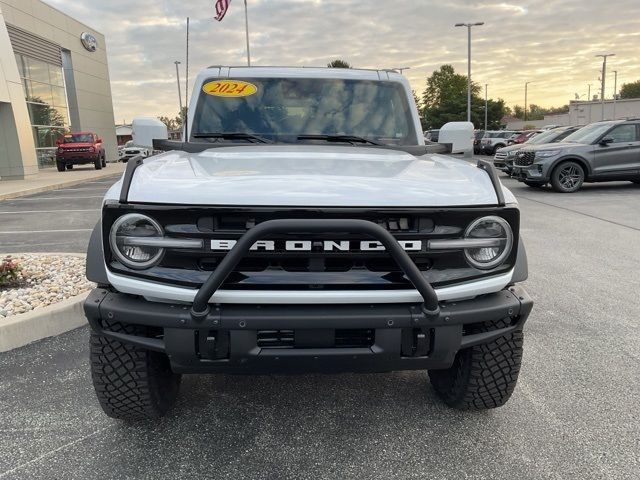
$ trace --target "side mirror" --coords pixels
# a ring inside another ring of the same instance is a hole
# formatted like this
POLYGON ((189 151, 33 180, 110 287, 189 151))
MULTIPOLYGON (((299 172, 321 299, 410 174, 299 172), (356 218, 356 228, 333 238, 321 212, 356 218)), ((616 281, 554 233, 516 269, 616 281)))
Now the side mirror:
POLYGON ((614 138, 610 137, 605 137, 601 139, 599 143, 600 145, 605 146, 614 142, 614 138))
POLYGON ((60 139, 56 139, 55 142, 56 145, 59 146, 63 143, 62 142, 60 139))
POLYGON ((96 143, 103 143, 103 140, 101 138, 97 138, 96 143))

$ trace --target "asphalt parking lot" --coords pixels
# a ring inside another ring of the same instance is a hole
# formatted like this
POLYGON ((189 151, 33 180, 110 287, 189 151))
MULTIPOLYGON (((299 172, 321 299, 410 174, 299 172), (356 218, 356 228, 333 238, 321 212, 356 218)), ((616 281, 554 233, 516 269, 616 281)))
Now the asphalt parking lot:
MULTIPOLYGON (((129 425, 104 417, 94 397, 88 367, 88 329, 83 328, 0 355, 0 479, 176 478, 327 479, 345 478, 524 479, 637 479, 640 471, 640 421, 638 411, 640 392, 640 186, 625 182, 586 186, 571 196, 531 188, 508 179, 503 181, 518 196, 522 211, 522 233, 528 249, 530 277, 525 286, 536 303, 525 329, 525 355, 519 383, 509 404, 490 412, 458 412, 444 407, 435 396, 423 371, 371 375, 235 376, 185 376, 178 405, 171 415, 156 424, 129 425)), ((0 213, 21 208, 24 218, 5 221, 10 214, 0 214, 0 250, 26 251, 82 251, 98 215, 99 197, 109 182, 35 196, 30 200, 0 202, 0 213), (24 213, 42 208, 87 210, 62 224, 65 214, 24 213), (31 229, 17 239, 3 231, 31 229)))
POLYGON ((84 183, 80 185, 12 199, 0 201, 0 253, 35 252, 62 252, 85 253, 92 230, 100 217, 101 201, 106 191, 121 176, 115 173, 114 176, 84 183))

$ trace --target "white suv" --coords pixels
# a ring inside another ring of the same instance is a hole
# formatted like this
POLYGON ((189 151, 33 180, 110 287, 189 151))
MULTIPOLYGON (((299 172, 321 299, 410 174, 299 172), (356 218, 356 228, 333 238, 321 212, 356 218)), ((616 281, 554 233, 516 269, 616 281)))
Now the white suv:
POLYGON ((487 131, 481 141, 481 151, 486 154, 495 155, 496 151, 500 148, 507 146, 508 140, 515 132, 510 130, 503 130, 499 131, 487 131))

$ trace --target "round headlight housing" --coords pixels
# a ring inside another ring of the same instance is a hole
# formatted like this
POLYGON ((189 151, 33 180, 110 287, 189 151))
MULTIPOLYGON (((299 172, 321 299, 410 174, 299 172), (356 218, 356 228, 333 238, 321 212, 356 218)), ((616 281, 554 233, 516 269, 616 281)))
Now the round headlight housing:
POLYGON ((164 233, 162 227, 152 218, 142 214, 134 213, 130 213, 118 218, 114 223, 111 228, 109 241, 112 253, 121 263, 130 268, 135 269, 144 269, 152 267, 159 262, 164 253, 164 249, 153 246, 144 245, 144 240, 154 238, 162 238, 164 233))
POLYGON ((502 218, 497 216, 488 216, 477 219, 471 223, 465 232, 465 238, 471 240, 484 239, 495 240, 493 245, 474 248, 468 248, 464 251, 467 262, 472 266, 476 268, 485 270, 495 268, 504 262, 511 251, 513 244, 513 232, 508 222, 502 218))

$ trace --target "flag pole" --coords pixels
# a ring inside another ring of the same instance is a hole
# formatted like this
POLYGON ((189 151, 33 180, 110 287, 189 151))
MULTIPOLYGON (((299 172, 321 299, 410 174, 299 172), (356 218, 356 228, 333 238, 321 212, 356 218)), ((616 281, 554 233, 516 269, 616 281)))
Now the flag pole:
POLYGON ((184 120, 184 132, 185 137, 182 141, 188 141, 188 118, 189 102, 188 98, 189 76, 189 17, 187 17, 186 30, 186 77, 185 94, 185 98, 186 110, 184 120))
POLYGON ((249 37, 248 13, 247 4, 247 0, 244 0, 245 16, 246 41, 247 55, 247 62, 248 66, 251 66, 250 54, 249 37))

